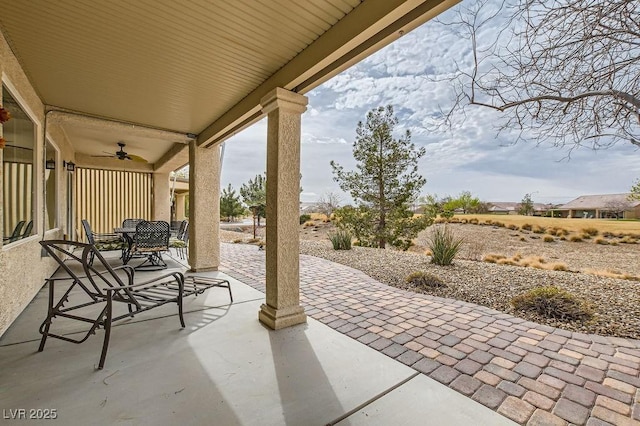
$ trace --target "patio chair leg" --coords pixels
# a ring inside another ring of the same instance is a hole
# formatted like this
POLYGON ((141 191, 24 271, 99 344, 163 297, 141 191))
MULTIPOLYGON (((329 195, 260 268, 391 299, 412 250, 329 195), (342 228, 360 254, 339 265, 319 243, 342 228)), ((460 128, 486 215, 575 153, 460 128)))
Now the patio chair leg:
POLYGON ((112 310, 112 292, 110 289, 107 293, 107 297, 106 316, 104 322, 105 336, 104 338, 102 351, 98 369, 103 369, 105 361, 108 348, 111 330, 112 310))
POLYGON ((54 286, 53 281, 48 281, 49 289, 49 300, 48 313, 47 317, 43 323, 40 328, 40 332, 42 335, 41 341, 39 347, 38 352, 42 352, 44 348, 48 335, 51 324, 53 310, 54 290, 54 286))

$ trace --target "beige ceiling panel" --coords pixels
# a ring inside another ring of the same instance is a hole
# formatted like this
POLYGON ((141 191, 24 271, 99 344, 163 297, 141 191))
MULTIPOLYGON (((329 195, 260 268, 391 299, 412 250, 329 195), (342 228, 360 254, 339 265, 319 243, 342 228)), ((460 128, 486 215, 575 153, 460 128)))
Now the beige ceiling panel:
POLYGON ((163 0, 114 0, 106 2, 67 0, 50 1, 38 0, 30 2, 12 2, 3 6, 1 21, 4 31, 37 90, 47 104, 94 115, 188 133, 197 133, 249 93, 321 35, 345 14, 348 4, 341 2, 342 10, 327 2, 254 1, 196 0, 187 2, 163 0))

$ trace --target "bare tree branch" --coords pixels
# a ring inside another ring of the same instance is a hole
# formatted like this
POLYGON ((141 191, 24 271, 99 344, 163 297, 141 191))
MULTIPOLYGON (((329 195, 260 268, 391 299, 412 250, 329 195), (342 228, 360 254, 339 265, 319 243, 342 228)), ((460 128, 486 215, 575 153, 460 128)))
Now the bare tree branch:
POLYGON ((454 94, 453 105, 443 112, 443 123, 450 127, 458 115, 465 116, 465 109, 470 106, 479 106, 505 113, 506 119, 500 130, 519 131, 521 137, 534 138, 539 144, 544 142, 572 149, 578 146, 588 146, 593 149, 602 149, 624 141, 640 147, 640 8, 635 0, 513 0, 496 4, 487 0, 481 0, 458 9, 454 21, 441 22, 448 29, 469 39, 471 50, 468 68, 456 63, 456 73, 446 79, 452 83, 454 94), (485 40, 488 28, 496 34, 492 40, 485 40))

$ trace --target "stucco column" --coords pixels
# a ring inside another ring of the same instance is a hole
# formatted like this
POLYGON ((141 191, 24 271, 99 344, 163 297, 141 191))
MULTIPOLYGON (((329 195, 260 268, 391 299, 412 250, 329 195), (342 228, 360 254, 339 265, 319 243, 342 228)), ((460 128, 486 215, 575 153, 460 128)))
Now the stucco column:
POLYGON ((185 219, 186 218, 185 211, 185 201, 186 195, 184 194, 175 194, 175 213, 176 219, 177 221, 181 221, 185 219))
POLYGON ((301 115, 305 110, 308 101, 306 97, 278 87, 260 100, 263 110, 268 116, 267 155, 266 252, 266 303, 262 305, 259 314, 259 320, 271 329, 279 329, 306 322, 306 315, 300 303, 299 292, 299 204, 301 115))
POLYGON ((170 197, 169 174, 165 173, 152 173, 153 185, 153 220, 160 221, 165 221, 170 223, 171 219, 171 202, 170 197))
POLYGON ((189 264, 192 271, 210 271, 218 269, 220 256, 219 221, 220 173, 220 147, 204 148, 197 146, 196 141, 191 141, 189 147, 189 264))

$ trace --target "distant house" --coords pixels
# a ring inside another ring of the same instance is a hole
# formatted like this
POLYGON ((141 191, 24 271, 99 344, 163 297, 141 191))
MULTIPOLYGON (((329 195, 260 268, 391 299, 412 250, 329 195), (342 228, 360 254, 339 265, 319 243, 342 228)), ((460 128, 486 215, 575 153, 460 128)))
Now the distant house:
MULTIPOLYGON (((489 202, 490 208, 489 206, 488 212, 492 214, 518 214, 520 207, 521 203, 517 202, 489 202)), ((539 203, 533 203, 534 212, 533 213, 534 216, 542 216, 549 210, 551 206, 547 204, 539 203)))
POLYGON ((600 218, 635 219, 640 218, 640 200, 629 200, 629 193, 621 194, 587 195, 581 196, 567 203, 553 209, 554 213, 559 213, 561 217, 578 218, 600 218))

